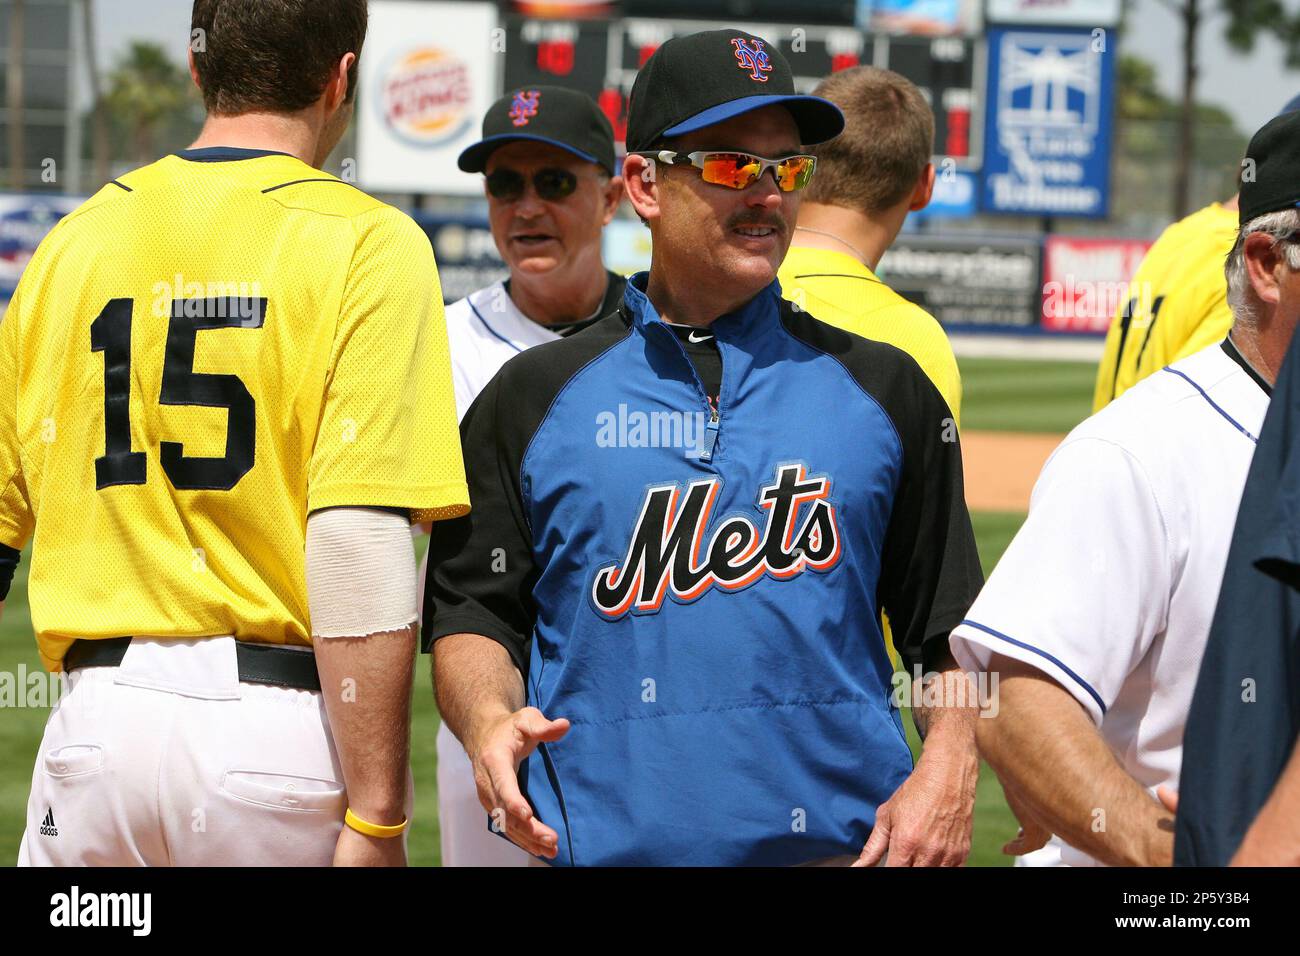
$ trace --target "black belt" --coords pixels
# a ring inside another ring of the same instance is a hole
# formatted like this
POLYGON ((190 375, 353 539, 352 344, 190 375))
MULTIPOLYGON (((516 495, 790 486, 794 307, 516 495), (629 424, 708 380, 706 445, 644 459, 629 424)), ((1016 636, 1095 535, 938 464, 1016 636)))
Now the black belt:
MULTIPOLYGON (((314 654, 309 649, 299 650, 280 645, 260 644, 235 641, 239 681, 315 691, 321 690, 314 654)), ((116 666, 121 665, 132 637, 121 637, 95 640, 78 639, 73 642, 62 661, 65 672, 87 667, 116 666)))

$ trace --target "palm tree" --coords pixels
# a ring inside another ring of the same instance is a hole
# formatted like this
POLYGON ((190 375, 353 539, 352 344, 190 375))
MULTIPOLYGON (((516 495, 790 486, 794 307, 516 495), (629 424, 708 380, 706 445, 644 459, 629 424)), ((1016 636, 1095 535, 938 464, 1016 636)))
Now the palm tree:
POLYGON ((108 78, 108 91, 105 102, 110 111, 124 121, 130 129, 137 165, 144 165, 156 158, 154 154, 154 138, 159 125, 186 107, 189 99, 189 77, 168 56, 162 47, 152 43, 134 42, 108 78))
POLYGON ((1200 72, 1197 50, 1198 34, 1211 14, 1227 16, 1224 34, 1231 48, 1244 53, 1251 52, 1259 33, 1270 33, 1284 45, 1287 69, 1300 68, 1300 14, 1287 9, 1277 0, 1218 0, 1217 7, 1211 8, 1207 0, 1160 0, 1182 23, 1182 91, 1174 183, 1174 215, 1182 219, 1190 210, 1191 163, 1195 152, 1193 135, 1196 108, 1195 94, 1200 72))

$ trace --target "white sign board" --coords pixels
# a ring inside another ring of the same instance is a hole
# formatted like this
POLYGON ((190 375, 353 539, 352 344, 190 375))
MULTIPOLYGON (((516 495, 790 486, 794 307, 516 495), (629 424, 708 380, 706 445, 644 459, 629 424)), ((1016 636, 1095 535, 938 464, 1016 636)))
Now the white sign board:
POLYGON ((375 0, 369 4, 369 30, 362 56, 358 101, 358 181, 362 188, 373 191, 473 195, 482 193, 481 178, 460 172, 455 163, 460 151, 480 138, 481 119, 495 97, 501 53, 493 51, 493 43, 499 44, 497 7, 490 3, 433 2, 425 3, 375 0))
POLYGON ((1024 24, 1039 24, 1057 26, 1110 27, 1118 24, 1121 16, 1121 0, 988 0, 986 19, 991 23, 1024 24))

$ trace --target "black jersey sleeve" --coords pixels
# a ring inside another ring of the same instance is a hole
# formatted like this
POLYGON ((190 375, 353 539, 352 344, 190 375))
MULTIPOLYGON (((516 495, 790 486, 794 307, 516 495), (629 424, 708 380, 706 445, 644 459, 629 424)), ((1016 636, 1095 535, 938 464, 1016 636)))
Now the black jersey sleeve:
POLYGON ((783 319, 789 331, 813 347, 834 356, 892 419, 902 445, 901 474, 882 551, 878 598, 889 619, 895 646, 906 666, 931 669, 947 655, 949 634, 961 622, 983 584, 983 577, 965 498, 960 443, 955 421, 941 394, 910 355, 888 344, 862 338, 819 321, 805 313, 785 309, 783 319))
POLYGON ((527 448, 559 391, 580 368, 627 335, 627 323, 617 311, 572 336, 532 348, 509 360, 474 401, 461 423, 461 439, 472 509, 465 517, 436 523, 431 536, 424 599, 422 646, 427 653, 439 638, 458 633, 477 633, 500 643, 510 654, 520 673, 527 677, 531 638, 538 611, 533 593, 539 573, 533 559, 533 539, 523 502, 521 469, 527 448))
POLYGON ((20 560, 20 551, 4 545, 0 545, 0 602, 4 601, 7 597, 17 568, 20 560))
POLYGON ((965 501, 961 451, 957 429, 947 405, 936 388, 917 367, 917 375, 902 381, 889 406, 903 444, 903 467, 883 551, 878 595, 891 623, 896 649, 909 668, 919 664, 926 670, 934 670, 947 653, 949 634, 964 618, 984 582, 970 517, 965 501))
POLYGON ((461 439, 470 491, 471 511, 461 518, 435 523, 431 534, 424 600, 423 648, 427 653, 437 639, 456 633, 475 633, 497 641, 508 651, 521 674, 527 674, 528 642, 536 612, 531 593, 537 575, 532 559, 531 536, 522 512, 518 465, 523 452, 512 442, 510 423, 502 421, 501 374, 494 377, 470 407, 461 424, 461 439))

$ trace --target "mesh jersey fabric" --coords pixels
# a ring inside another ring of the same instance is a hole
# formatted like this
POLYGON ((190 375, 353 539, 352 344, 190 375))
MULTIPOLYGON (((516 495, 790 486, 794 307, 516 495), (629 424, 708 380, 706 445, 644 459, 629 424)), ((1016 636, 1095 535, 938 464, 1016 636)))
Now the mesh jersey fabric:
POLYGON ((310 644, 304 563, 306 517, 310 511, 337 506, 404 507, 416 521, 455 517, 468 511, 439 282, 429 241, 412 219, 341 181, 286 155, 249 152, 220 163, 170 156, 110 183, 55 227, 30 262, 0 327, 0 542, 19 548, 31 537, 30 606, 42 662, 57 670, 72 639, 118 636, 198 637, 227 634, 267 643, 310 644))
POLYGON ((1232 314, 1227 303, 1224 264, 1238 234, 1238 214, 1216 202, 1169 226, 1147 252, 1109 328, 1095 386, 1093 409, 1094 413, 1146 377, 1223 339, 1232 326, 1232 314))
POLYGON ((778 274, 783 296, 818 319, 855 334, 895 346, 913 357, 947 402, 956 424, 960 426, 961 382, 958 366, 950 343, 941 325, 929 313, 882 282, 868 267, 852 256, 831 250, 791 246, 778 274))

